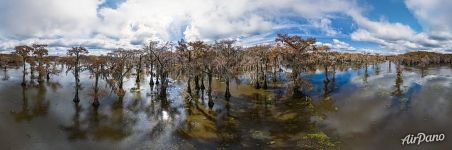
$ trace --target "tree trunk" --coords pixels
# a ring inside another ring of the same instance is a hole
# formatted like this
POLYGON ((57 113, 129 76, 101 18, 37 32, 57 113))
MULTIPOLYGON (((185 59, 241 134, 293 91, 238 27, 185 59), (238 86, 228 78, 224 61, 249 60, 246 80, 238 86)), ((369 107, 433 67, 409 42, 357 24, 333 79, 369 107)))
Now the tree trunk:
POLYGON ((136 72, 136 81, 134 82, 139 83, 140 81, 140 71, 139 70, 141 69, 137 69, 136 72))
POLYGON ((391 73, 392 72, 391 69, 391 61, 389 61, 389 67, 388 71, 391 73))
POLYGON ((92 105, 97 108, 100 104, 99 100, 98 99, 98 87, 99 73, 96 73, 95 76, 96 76, 95 79, 94 94, 94 100, 92 105))
POLYGON ((150 77, 149 81, 150 79, 149 83, 151 86, 154 85, 153 78, 153 70, 154 66, 152 61, 151 63, 150 68, 150 77))
POLYGON ((209 72, 208 75, 208 92, 211 92, 212 90, 212 72, 209 72))
POLYGON ((79 96, 79 88, 80 84, 79 86, 80 83, 78 71, 79 71, 78 65, 79 63, 79 59, 77 55, 77 59, 75 69, 75 73, 74 78, 75 76, 75 82, 76 92, 75 96, 73 100, 76 104, 77 103, 80 101, 79 96))
MULTIPOLYGON (((42 64, 41 60, 38 60, 38 82, 41 83, 43 82, 43 71, 42 64)), ((39 59, 41 59, 40 57, 39 59)))
POLYGON ((255 84, 255 88, 258 89, 260 88, 259 77, 259 63, 257 63, 256 70, 256 75, 255 79, 256 77, 255 81, 256 79, 255 84))
POLYGON ((199 91, 200 88, 199 83, 199 77, 197 74, 194 79, 195 81, 195 90, 199 91))
POLYGON ((268 88, 267 81, 267 72, 266 74, 268 67, 267 69, 268 66, 266 62, 265 64, 265 69, 263 73, 264 83, 263 88, 266 89, 268 88))
POLYGON ((118 88, 121 90, 123 89, 123 77, 120 78, 122 79, 120 79, 118 88))
POLYGON ((208 91, 208 105, 210 109, 212 109, 214 105, 214 103, 212 99, 211 91, 208 91))
POLYGON ((73 102, 78 103, 80 102, 79 95, 79 89, 78 85, 76 85, 75 98, 74 96, 73 102))
POLYGON ((325 77, 324 82, 329 82, 328 75, 328 66, 326 65, 324 65, 325 73, 325 77))
POLYGON ((336 79, 336 65, 331 66, 333 67, 333 78, 332 76, 333 83, 336 79))
POLYGON ((201 77, 200 81, 201 81, 200 89, 203 90, 205 89, 204 80, 204 75, 202 72, 201 77))
POLYGON ((273 62, 273 68, 272 66, 273 70, 273 74, 272 79, 273 77, 273 82, 277 82, 277 73, 278 69, 276 61, 276 57, 273 62))
POLYGON ((136 75, 137 73, 136 78, 136 83, 139 83, 140 81, 141 68, 142 66, 141 67, 142 56, 140 56, 139 59, 138 66, 137 64, 136 75))
POLYGON ((299 77, 299 72, 294 69, 293 68, 292 76, 294 84, 293 87, 293 95, 294 97, 298 97, 301 96, 300 87, 301 87, 300 85, 300 81, 298 75, 299 77))
POLYGON ((162 73, 160 74, 161 82, 160 87, 159 98, 163 100, 166 100, 166 96, 167 82, 166 75, 167 77, 166 73, 162 73))
POLYGON ((31 83, 34 77, 34 71, 32 63, 30 63, 30 78, 31 82, 30 80, 31 83))
MULTIPOLYGON (((161 75, 160 71, 161 72, 160 70, 162 69, 158 68, 158 65, 156 69, 156 74, 159 74, 161 77, 160 73, 161 75)), ((156 76, 156 83, 158 86, 159 82, 159 78, 160 77, 156 76)))
POLYGON ((225 98, 230 98, 231 96, 229 88, 229 77, 226 77, 225 81, 226 87, 225 94, 225 98))
MULTIPOLYGON (((187 83, 187 93, 191 96, 192 96, 191 85, 191 77, 189 77, 187 83)), ((163 83, 163 80, 162 81, 163 83)))
POLYGON ((25 61, 27 60, 23 59, 23 70, 22 83, 21 84, 24 88, 26 85, 25 81, 26 69, 26 65, 25 61))

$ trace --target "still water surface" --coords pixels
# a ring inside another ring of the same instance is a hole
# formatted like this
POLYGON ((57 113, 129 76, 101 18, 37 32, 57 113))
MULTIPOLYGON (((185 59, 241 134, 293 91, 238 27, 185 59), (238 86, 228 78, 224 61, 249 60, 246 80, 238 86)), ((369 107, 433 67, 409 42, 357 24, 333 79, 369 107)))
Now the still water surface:
MULTIPOLYGON (((305 96, 293 97, 287 89, 287 83, 271 83, 269 90, 255 89, 249 85, 245 75, 231 82, 231 99, 223 99, 224 83, 214 80, 213 85, 213 92, 199 91, 193 99, 186 99, 186 81, 171 80, 167 99, 157 99, 156 88, 148 85, 148 78, 137 85, 132 75, 123 86, 127 92, 124 98, 118 98, 103 80, 100 85, 102 95, 99 108, 95 108, 91 105, 93 98, 93 80, 87 71, 81 74, 80 104, 75 104, 72 100, 75 95, 75 81, 72 74, 63 73, 40 85, 36 82, 25 88, 20 87, 22 73, 20 68, 16 69, 12 68, 0 74, 0 143, 1 149, 116 149, 274 149, 288 148, 293 149, 444 149, 452 147, 452 122, 450 118, 452 114, 452 69, 448 66, 420 69, 401 66, 400 71, 387 63, 357 69, 345 68, 336 71, 335 76, 329 72, 329 82, 325 82, 325 74, 320 70, 302 76, 312 82, 312 88, 305 96), (432 134, 443 133, 447 136, 443 142, 425 143, 418 145, 402 145, 400 140, 408 134, 416 134, 420 132, 432 134), (132 90, 138 86, 141 90, 132 90)), ((280 79, 285 80, 284 74, 280 74, 280 79)))

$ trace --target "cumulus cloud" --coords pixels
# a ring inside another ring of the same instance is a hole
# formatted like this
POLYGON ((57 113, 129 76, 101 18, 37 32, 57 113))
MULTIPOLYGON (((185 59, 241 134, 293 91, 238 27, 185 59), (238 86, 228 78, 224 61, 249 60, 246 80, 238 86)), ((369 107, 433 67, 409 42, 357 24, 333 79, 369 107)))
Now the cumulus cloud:
POLYGON ((351 47, 350 44, 347 43, 339 40, 337 39, 333 39, 333 43, 332 48, 339 49, 346 49, 353 50, 356 48, 351 47))
POLYGON ((127 0, 113 8, 99 6, 106 2, 102 0, 70 0, 66 1, 54 0, 33 1, 25 0, 10 1, 6 0, 0 0, 0 20, 0 38, 2 42, 0 48, 10 48, 17 43, 24 43, 32 41, 39 42, 48 42, 48 44, 57 44, 66 46, 83 44, 94 45, 107 48, 114 46, 123 46, 127 48, 137 48, 144 42, 152 39, 169 40, 176 40, 182 38, 190 40, 215 40, 225 38, 244 38, 256 39, 270 33, 279 27, 287 25, 285 18, 292 17, 304 18, 328 35, 334 35, 338 33, 331 26, 331 14, 343 12, 353 6, 347 1, 326 0, 310 1, 284 0, 280 1, 266 0, 257 1, 253 0, 233 0, 229 1, 203 0, 127 0), (104 44, 111 41, 116 44, 104 44))
POLYGON ((102 2, 98 0, 69 0, 65 1, 53 0, 32 1, 28 0, 0 0, 0 19, 2 20, 0 23, 0 32, 2 38, 11 39, 42 38, 53 38, 61 36, 68 37, 77 37, 84 36, 91 33, 93 28, 92 27, 96 25, 98 20, 97 13, 97 6, 102 2))
POLYGON ((449 8, 452 6, 452 1, 448 0, 431 0, 427 1, 423 0, 405 0, 405 3, 408 9, 410 9, 416 17, 420 22, 423 27, 429 32, 440 34, 448 35, 448 38, 450 38, 450 33, 452 30, 452 19, 449 14, 452 14, 452 9, 449 8))
MULTIPOLYGON (((411 49, 431 49, 443 51, 451 48, 450 22, 430 21, 427 16, 448 10, 442 5, 432 2, 427 5, 418 0, 407 0, 406 3, 408 7, 424 25, 435 29, 428 32, 417 33, 407 25, 382 21, 373 21, 363 16, 362 10, 355 1, 337 0, 258 0, 231 0, 227 1, 207 0, 126 0, 114 7, 105 7, 106 0, 43 0, 39 1, 23 0, 0 0, 0 50, 10 49, 19 44, 26 44, 32 42, 46 43, 54 47, 86 46, 100 49, 131 48, 138 48, 148 40, 163 40, 174 41, 183 38, 190 40, 205 40, 210 41, 227 38, 239 39, 241 44, 253 44, 261 42, 268 42, 277 31, 294 28, 314 28, 327 37, 336 38, 343 35, 341 31, 333 27, 333 21, 337 15, 350 15, 359 28, 351 34, 350 39, 358 41, 367 41, 377 43, 388 49, 404 50, 411 49), (445 8, 438 10, 434 7, 445 8)), ((349 44, 333 40, 332 48, 338 49, 353 48, 349 44)), ((444 20, 450 20, 447 16, 448 12, 441 15, 444 20)))
POLYGON ((328 18, 322 18, 320 19, 310 20, 310 23, 315 27, 319 28, 326 33, 326 35, 330 36, 334 36, 339 34, 339 32, 332 28, 331 25, 332 21, 328 18))
POLYGON ((420 0, 407 0, 405 3, 410 10, 414 13, 416 17, 421 23, 426 31, 420 32, 416 32, 409 26, 396 22, 394 23, 383 20, 373 21, 365 17, 360 13, 356 11, 348 11, 349 14, 354 20, 358 24, 359 28, 350 35, 352 40, 361 41, 373 42, 378 44, 385 48, 403 52, 413 50, 430 50, 440 52, 452 52, 452 37, 451 33, 452 19, 447 15, 452 13, 447 4, 452 4, 452 2, 445 0, 422 1, 420 0))
POLYGON ((165 1, 161 0, 154 1, 140 0, 128 0, 116 9, 106 8, 100 10, 99 14, 103 18, 102 23, 112 28, 104 28, 99 32, 114 36, 122 36, 125 38, 133 38, 139 34, 144 34, 141 36, 160 38, 164 40, 176 40, 183 37, 189 40, 213 40, 225 38, 250 37, 268 33, 286 23, 284 18, 289 17, 299 17, 307 19, 319 29, 323 29, 328 34, 333 35, 337 33, 331 27, 331 23, 326 14, 341 12, 351 7, 349 3, 342 1, 323 0, 319 1, 307 1, 285 0, 276 2, 271 0, 263 0, 259 1, 249 0, 214 1, 194 0, 165 1), (134 26, 136 30, 131 30, 134 26))
POLYGON ((334 39, 334 38, 330 41, 332 42, 316 42, 315 45, 320 46, 326 46, 330 47, 330 50, 333 51, 339 52, 354 53, 363 53, 378 54, 389 55, 400 54, 400 52, 396 52, 391 50, 381 49, 370 48, 360 47, 355 47, 348 43, 344 41, 338 40, 340 39, 334 39))

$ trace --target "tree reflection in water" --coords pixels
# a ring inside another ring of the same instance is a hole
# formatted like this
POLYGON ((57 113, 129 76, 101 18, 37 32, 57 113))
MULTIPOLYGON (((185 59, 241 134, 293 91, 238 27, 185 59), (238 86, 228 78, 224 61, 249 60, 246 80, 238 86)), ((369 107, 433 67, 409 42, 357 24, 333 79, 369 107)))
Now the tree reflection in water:
POLYGON ((50 103, 46 98, 46 93, 47 89, 43 82, 38 85, 38 90, 37 95, 35 98, 35 107, 33 107, 32 112, 37 116, 45 116, 48 114, 49 106, 50 108, 50 103))
MULTIPOLYGON (((101 101, 102 89, 109 89, 108 84, 102 75, 91 72, 89 81, 91 87, 88 91, 78 86, 72 87, 73 77, 57 77, 71 80, 60 83, 51 81, 22 87, 20 102, 16 111, 9 113, 15 121, 36 123, 36 117, 48 115, 55 110, 54 106, 61 108, 69 108, 69 115, 59 116, 68 118, 69 122, 59 123, 58 131, 63 133, 69 142, 87 142, 108 140, 107 145, 112 143, 127 146, 134 145, 127 142, 133 141, 144 146, 164 144, 157 146, 149 146, 156 149, 169 147, 161 145, 166 144, 182 148, 180 143, 208 149, 212 148, 243 149, 253 148, 294 149, 334 149, 339 137, 322 126, 325 120, 331 121, 333 116, 341 113, 338 108, 344 101, 349 102, 340 97, 343 92, 352 92, 342 87, 360 88, 363 83, 368 84, 366 89, 374 89, 382 84, 390 83, 381 95, 372 98, 383 98, 393 102, 392 107, 406 108, 411 86, 407 89, 404 84, 411 84, 411 79, 404 79, 405 70, 400 64, 394 63, 394 74, 388 73, 386 64, 382 65, 380 71, 377 63, 375 67, 360 65, 352 66, 354 70, 349 69, 345 66, 337 66, 339 71, 337 76, 334 67, 330 69, 328 75, 324 74, 317 75, 314 89, 312 93, 307 92, 303 95, 294 97, 292 89, 284 84, 283 80, 270 84, 269 89, 256 89, 244 80, 240 82, 230 82, 231 97, 224 98, 225 83, 213 76, 212 83, 206 82, 206 87, 202 88, 202 79, 198 90, 195 75, 191 82, 191 94, 187 93, 187 80, 175 80, 171 74, 163 74, 164 80, 159 79, 160 85, 147 87, 147 77, 139 82, 132 80, 136 76, 125 76, 124 87, 126 94, 118 98, 115 93, 105 94, 100 105, 90 105, 93 99, 86 96, 94 96, 94 101, 101 101), (77 103, 68 102, 64 103, 56 102, 53 106, 48 99, 54 96, 56 92, 62 92, 81 101, 77 103), (358 76, 364 78, 358 78, 357 82, 347 81, 358 76), (362 74, 356 75, 357 69, 362 74), (377 71, 382 75, 376 77, 377 71), (380 79, 386 81, 391 82, 380 82, 380 79)), ((80 85, 80 79, 86 84, 88 73, 80 74, 80 78, 76 80, 76 85, 80 85)), ((415 69, 415 73, 422 76, 420 71, 415 69)), ((342 111, 349 108, 341 106, 342 111)), ((17 88, 21 80, 17 80, 17 88)), ((372 95, 373 90, 366 93, 372 95)))
POLYGON ((34 87, 30 87, 22 86, 22 101, 21 110, 18 112, 13 111, 10 113, 18 122, 25 121, 30 121, 35 118, 38 117, 44 117, 48 114, 49 106, 50 108, 50 103, 46 98, 46 89, 45 85, 41 83, 41 84, 38 85, 37 90, 37 94, 33 99, 31 107, 29 104, 28 91, 27 93, 28 88, 35 89, 34 87))
POLYGON ((86 139, 87 137, 87 132, 86 130, 82 128, 80 117, 80 114, 82 110, 82 108, 79 103, 74 103, 74 107, 75 113, 72 118, 72 120, 73 124, 69 126, 61 126, 62 130, 66 131, 68 135, 68 139, 71 140, 79 140, 86 139))
POLYGON ((7 81, 10 77, 8 73, 8 71, 6 67, 3 69, 3 75, 2 79, 3 81, 7 81))
POLYGON ((9 113, 14 117, 16 121, 20 122, 26 120, 24 121, 29 121, 33 119, 34 117, 34 116, 31 112, 29 108, 28 95, 27 97, 26 88, 25 86, 22 86, 22 101, 21 110, 18 112, 14 112, 16 111, 9 113))
POLYGON ((365 67, 365 71, 363 79, 364 86, 367 86, 368 84, 368 79, 369 75, 368 68, 368 64, 366 63, 364 67, 365 67))
MULTIPOLYGON (((213 97, 222 97, 222 93, 207 93, 209 97, 209 103, 216 101, 217 107, 201 105, 190 99, 185 99, 186 121, 177 129, 177 133, 194 143, 209 147, 214 142, 217 148, 230 148, 234 149, 241 148, 262 148, 268 146, 275 148, 287 148, 292 147, 322 149, 328 149, 334 146, 334 141, 316 127, 316 122, 311 120, 317 116, 324 119, 327 113, 336 110, 330 95, 334 89, 336 80, 334 76, 333 79, 326 83, 324 97, 319 103, 315 104, 311 98, 306 96, 302 98, 294 99, 291 93, 286 92, 284 97, 275 100, 278 96, 272 92, 263 92, 259 90, 248 91, 245 85, 237 85, 240 96, 223 99, 213 99, 213 97), (238 102, 244 104, 233 105, 232 101, 236 104, 238 102), (321 135, 320 139, 317 135, 321 135)), ((222 89, 222 86, 216 88, 222 89)))
POLYGON ((395 105, 400 107, 402 110, 406 108, 408 102, 408 98, 406 97, 405 92, 402 88, 403 84, 403 71, 401 66, 399 62, 396 67, 396 76, 395 83, 393 87, 393 90, 391 94, 395 99, 395 105))
POLYGON ((128 136, 132 134, 132 128, 136 123, 136 119, 133 115, 129 115, 125 114, 123 104, 123 98, 119 97, 117 101, 113 103, 110 114, 103 114, 99 112, 100 107, 90 107, 84 118, 81 118, 82 114, 85 109, 78 103, 74 103, 75 112, 72 118, 72 125, 67 126, 65 125, 61 125, 61 129, 67 133, 69 140, 82 140, 86 139, 103 140, 107 139, 117 141, 121 140, 128 136))

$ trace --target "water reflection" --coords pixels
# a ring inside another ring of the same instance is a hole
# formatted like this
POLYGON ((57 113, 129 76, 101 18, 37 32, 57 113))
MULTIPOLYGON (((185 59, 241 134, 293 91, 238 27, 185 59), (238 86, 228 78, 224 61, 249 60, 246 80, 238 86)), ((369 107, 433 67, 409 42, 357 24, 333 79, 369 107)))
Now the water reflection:
POLYGON ((403 78, 402 69, 399 63, 396 68, 397 71, 396 76, 394 87, 394 91, 390 94, 395 97, 401 108, 403 109, 406 105, 405 105, 407 100, 408 100, 405 96, 404 92, 402 88, 403 82, 403 78))
MULTIPOLYGON (((21 110, 17 112, 12 110, 11 115, 14 116, 15 120, 20 122, 23 121, 30 121, 35 118, 38 117, 44 117, 48 114, 49 106, 50 108, 50 103, 46 98, 46 88, 43 84, 39 84, 36 90, 37 90, 37 94, 34 96, 32 100, 31 99, 32 104, 30 107, 29 103, 30 101, 28 97, 29 94, 27 90, 27 87, 22 86, 22 93, 21 91, 22 101, 21 110)), ((28 87, 31 88, 35 89, 35 87, 28 87)))
MULTIPOLYGON (((101 71, 82 72, 78 75, 72 74, 68 75, 60 74, 45 82, 20 87, 22 68, 8 69, 9 79, 0 81, 0 108, 10 111, 7 117, 1 117, 2 124, 11 126, 0 126, 0 131, 11 130, 20 134, 26 130, 27 134, 49 134, 53 136, 46 139, 47 147, 54 148, 51 143, 61 143, 67 147, 87 148, 98 147, 110 149, 129 149, 133 147, 140 149, 216 149, 351 149, 355 148, 362 149, 373 147, 395 149, 400 148, 400 138, 409 133, 420 130, 452 134, 451 123, 444 115, 452 115, 452 106, 446 99, 452 96, 448 89, 452 88, 452 69, 445 67, 410 68, 396 63, 387 62, 383 64, 374 64, 359 66, 332 65, 327 74, 321 71, 299 75, 312 83, 312 88, 294 97, 292 87, 285 82, 284 74, 280 72, 277 82, 268 83, 268 89, 255 89, 245 78, 233 79, 229 86, 230 97, 224 98, 226 85, 221 79, 200 75, 188 80, 192 84, 187 84, 188 79, 161 81, 156 85, 147 85, 154 79, 141 76, 138 83, 134 75, 126 76, 124 82, 125 95, 118 96, 113 92, 108 92, 111 87, 101 71), (74 103, 63 100, 73 97, 74 103), (56 124, 43 128, 43 124, 56 124)), ((447 143, 437 143, 419 147, 434 149, 448 147, 447 143)), ((0 141, 2 145, 11 141, 26 141, 26 137, 15 136, 7 141, 0 141)), ((26 78, 31 78, 30 83, 36 81, 29 73, 26 78)), ((37 143, 25 143, 32 146, 37 143)), ((11 145, 13 149, 19 145, 11 145)))
POLYGON ((11 112, 11 115, 13 115, 16 121, 29 121, 34 118, 34 116, 30 110, 29 107, 28 97, 26 93, 26 87, 22 86, 22 99, 21 110, 17 112, 11 112))
POLYGON ((66 131, 68 135, 68 139, 71 140, 77 140, 86 139, 87 135, 87 132, 81 127, 80 114, 82 110, 82 109, 79 103, 73 103, 75 112, 72 118, 72 120, 73 124, 69 126, 62 126, 62 130, 66 131))
POLYGON ((367 62, 364 67, 365 69, 364 77, 363 78, 363 82, 366 87, 368 84, 368 79, 369 75, 368 71, 368 67, 367 62))
POLYGON ((2 80, 5 81, 9 79, 10 77, 8 73, 8 71, 6 67, 3 69, 3 75, 2 80))
POLYGON ((35 107, 33 107, 32 112, 37 116, 46 116, 48 113, 49 108, 50 104, 50 100, 49 102, 46 98, 47 87, 42 83, 41 82, 38 86, 38 90, 37 94, 35 98, 36 104, 35 102, 35 107))
POLYGON ((74 113, 72 117, 72 124, 68 125, 61 125, 61 129, 67 133, 67 137, 70 141, 91 139, 96 140, 108 140, 119 141, 124 139, 132 134, 132 128, 137 122, 135 116, 126 114, 125 109, 123 105, 123 101, 120 97, 112 106, 109 113, 106 114, 99 112, 99 107, 82 108, 81 103, 73 103, 74 109, 74 113))

